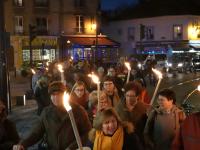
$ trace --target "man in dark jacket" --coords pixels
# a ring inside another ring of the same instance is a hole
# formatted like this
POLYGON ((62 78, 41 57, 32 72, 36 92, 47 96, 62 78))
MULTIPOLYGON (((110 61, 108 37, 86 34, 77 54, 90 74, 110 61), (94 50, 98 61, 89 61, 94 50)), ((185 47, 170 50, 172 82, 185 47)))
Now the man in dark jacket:
MULTIPOLYGON (((56 81, 52 83, 51 83, 49 87, 49 94, 51 95, 51 99, 53 104, 49 106, 44 109, 37 124, 28 137, 20 142, 20 144, 13 147, 13 150, 22 150, 36 143, 46 134, 46 141, 48 146, 47 150, 63 150, 67 149, 69 150, 73 150, 77 148, 77 144, 75 138, 69 116, 67 112, 63 106, 63 94, 65 90, 66 92, 66 87, 60 81, 56 81)), ((78 130, 82 140, 83 145, 87 144, 86 143, 88 138, 87 139, 88 132, 91 128, 91 125, 88 118, 86 111, 80 106, 74 103, 70 103, 74 115, 78 130)))

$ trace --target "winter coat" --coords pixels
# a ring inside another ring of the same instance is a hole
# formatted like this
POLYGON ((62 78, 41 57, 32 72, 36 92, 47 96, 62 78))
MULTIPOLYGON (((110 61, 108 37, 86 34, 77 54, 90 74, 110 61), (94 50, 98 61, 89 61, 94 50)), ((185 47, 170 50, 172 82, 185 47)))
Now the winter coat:
MULTIPOLYGON (((127 123, 122 125, 123 127, 123 131, 124 133, 123 142, 124 140, 122 150, 132 150, 130 149, 137 150, 142 150, 144 149, 138 136, 137 135, 136 133, 135 135, 133 128, 132 123, 125 122, 127 123)), ((93 147, 93 143, 95 139, 95 137, 96 133, 95 135, 96 130, 94 129, 92 129, 89 133, 89 138, 92 143, 90 146, 91 150, 93 147)))
MULTIPOLYGON (((43 110, 43 111, 38 122, 38 123, 32 131, 31 133, 25 140, 21 141, 21 143, 25 148, 30 146, 36 143, 42 138, 45 133, 48 147, 48 150, 64 150, 67 148, 74 150, 77 148, 77 145, 74 134, 70 119, 68 114, 64 108, 57 108, 56 106, 52 105, 47 107, 43 110)), ((71 102, 70 105, 71 105, 74 116, 79 133, 82 140, 83 146, 87 142, 87 138, 88 132, 91 128, 91 124, 90 123, 86 112, 83 107, 71 102)))
POLYGON ((200 112, 193 114, 187 117, 183 122, 178 133, 174 139, 172 146, 172 150, 196 150, 200 148, 200 112))
POLYGON ((83 107, 87 110, 88 108, 88 104, 89 94, 87 90, 85 90, 85 92, 83 96, 79 98, 73 91, 70 99, 70 101, 71 101, 80 105, 83 107))
POLYGON ((133 126, 134 124, 136 134, 139 136, 140 140, 143 140, 143 131, 146 123, 147 117, 146 113, 147 111, 148 106, 141 102, 137 102, 137 103, 133 110, 131 111, 133 112, 129 112, 127 108, 126 107, 125 100, 122 100, 115 108, 122 121, 128 121, 132 123, 133 123, 133 126))
POLYGON ((44 107, 48 106, 51 102, 50 95, 48 93, 48 85, 43 85, 40 83, 38 84, 37 85, 35 91, 35 98, 37 102, 38 106, 38 115, 40 115, 44 107))
POLYGON ((165 150, 169 150, 171 147, 172 142, 175 135, 178 131, 180 129, 180 125, 183 120, 185 119, 185 115, 184 112, 174 105, 169 113, 165 113, 159 108, 152 110, 149 115, 147 121, 144 131, 145 141, 147 146, 152 149, 155 150, 161 150, 159 149, 165 150))
POLYGON ((16 127, 14 123, 7 119, 6 119, 1 122, 0 123, 0 150, 11 150, 13 146, 14 145, 18 143, 19 141, 19 137, 17 132, 16 127))

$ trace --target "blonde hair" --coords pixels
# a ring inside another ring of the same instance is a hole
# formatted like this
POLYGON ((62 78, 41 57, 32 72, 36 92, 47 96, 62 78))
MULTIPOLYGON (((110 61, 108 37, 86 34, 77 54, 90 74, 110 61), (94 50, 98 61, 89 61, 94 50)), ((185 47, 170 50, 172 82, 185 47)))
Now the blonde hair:
POLYGON ((102 126, 104 121, 109 117, 114 116, 116 118, 118 125, 121 125, 121 121, 120 118, 116 112, 113 108, 107 108, 102 111, 99 111, 96 116, 96 117, 93 122, 93 127, 97 130, 102 130, 102 126))

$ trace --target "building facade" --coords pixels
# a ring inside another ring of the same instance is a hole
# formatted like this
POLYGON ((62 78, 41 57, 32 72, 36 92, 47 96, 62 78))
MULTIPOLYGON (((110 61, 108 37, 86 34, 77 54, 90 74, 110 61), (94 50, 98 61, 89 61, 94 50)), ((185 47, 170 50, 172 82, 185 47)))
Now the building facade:
MULTIPOLYGON (((37 36, 32 42, 32 58, 34 62, 46 60, 52 61, 61 57, 65 57, 63 50, 69 50, 68 44, 66 44, 68 40, 60 42, 59 40, 66 36, 71 35, 79 37, 80 36, 96 36, 96 28, 95 28, 97 24, 96 20, 97 16, 96 13, 98 4, 98 0, 6 0, 5 3, 5 23, 6 31, 10 33, 11 45, 13 49, 14 61, 13 67, 20 68, 22 64, 28 62, 30 59, 30 45, 29 40, 30 30, 29 26, 31 25, 36 27, 37 31, 37 36)), ((92 52, 92 47, 93 43, 91 43, 90 49, 92 52)), ((73 45, 71 45, 70 49, 74 50, 73 49, 73 45)), ((68 52, 65 54, 72 53, 74 52, 68 52)))
POLYGON ((145 54, 166 54, 169 50, 173 50, 178 53, 179 52, 181 53, 187 51, 193 52, 197 51, 200 47, 200 16, 188 15, 181 15, 179 16, 163 16, 148 18, 142 18, 126 20, 112 21, 107 25, 103 27, 103 32, 121 44, 121 51, 123 55, 138 54, 142 53, 145 54))

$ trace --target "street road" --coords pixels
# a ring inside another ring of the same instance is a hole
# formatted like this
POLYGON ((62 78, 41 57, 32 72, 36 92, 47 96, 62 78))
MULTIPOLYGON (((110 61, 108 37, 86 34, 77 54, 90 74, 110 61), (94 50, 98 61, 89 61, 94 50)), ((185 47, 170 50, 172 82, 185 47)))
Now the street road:
MULTIPOLYGON (((159 90, 163 89, 164 88, 169 88, 175 91, 177 98, 177 103, 180 107, 180 105, 187 96, 190 93, 195 89, 197 88, 198 84, 200 84, 200 73, 196 73, 198 74, 178 74, 176 78, 170 77, 172 78, 164 78, 161 83, 159 90)), ((196 109, 199 109, 200 111, 200 92, 195 91, 188 99, 191 103, 191 104, 195 105, 196 109)), ((152 87, 148 87, 148 90, 150 93, 151 96, 155 88, 151 86, 152 87)))

